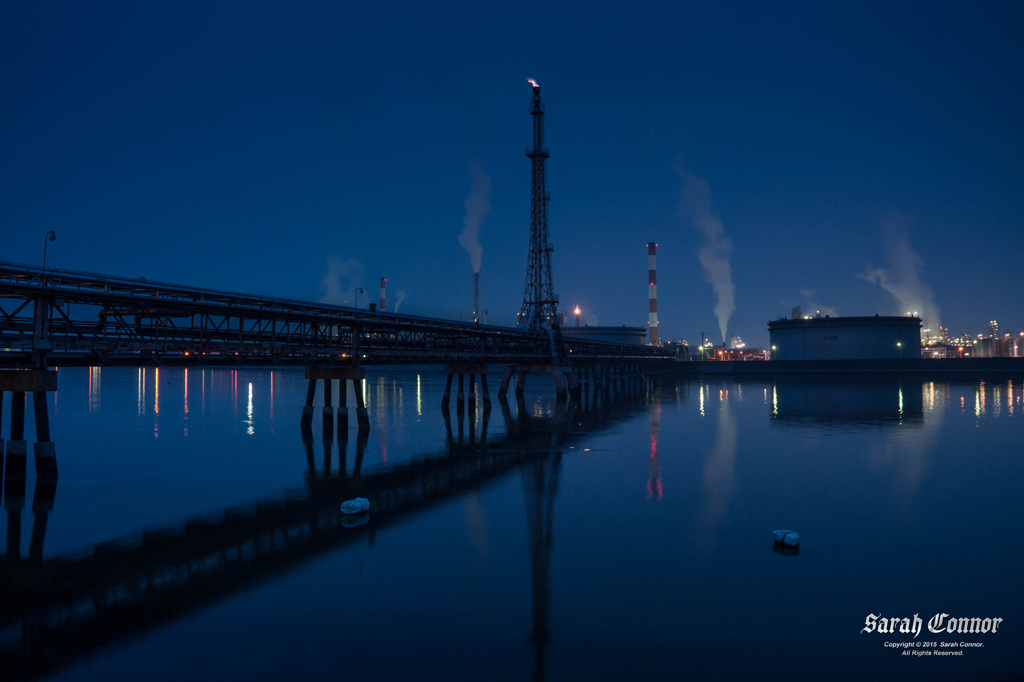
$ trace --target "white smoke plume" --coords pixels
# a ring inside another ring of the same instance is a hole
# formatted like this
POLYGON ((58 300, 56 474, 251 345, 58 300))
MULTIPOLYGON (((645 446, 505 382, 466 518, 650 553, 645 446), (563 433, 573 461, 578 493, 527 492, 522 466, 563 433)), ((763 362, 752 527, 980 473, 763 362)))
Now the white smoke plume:
POLYGON ((481 223, 490 211, 489 195, 491 186, 491 179, 489 174, 478 166, 475 161, 470 161, 469 168, 472 181, 469 194, 464 203, 466 211, 463 221, 465 227, 459 237, 459 244, 469 252, 474 273, 479 273, 481 267, 482 253, 483 249, 479 242, 479 234, 481 223))
POLYGON ((809 289, 800 289, 800 293, 805 299, 804 309, 807 314, 835 317, 839 316, 837 310, 829 306, 823 305, 815 301, 816 291, 809 289))
POLYGON ((327 258, 327 267, 321 281, 321 288, 324 293, 319 302, 337 305, 353 305, 354 301, 349 302, 356 288, 360 286, 364 275, 363 268, 360 262, 354 259, 343 259, 332 255, 327 258))
POLYGON ((734 296, 735 288, 731 275, 730 257, 732 250, 731 240, 727 237, 721 219, 712 207, 710 191, 707 182, 686 170, 678 160, 674 167, 682 182, 682 199, 677 213, 690 219, 694 227, 704 235, 705 241, 699 251, 699 257, 705 279, 712 285, 716 299, 715 314, 718 319, 723 343, 725 342, 729 319, 735 308, 734 296))
POLYGON ((939 307, 934 300, 934 294, 930 285, 922 280, 923 260, 911 247, 906 233, 901 229, 890 224, 885 244, 888 260, 889 268, 878 268, 868 264, 864 272, 858 273, 857 277, 880 287, 892 295, 895 300, 894 314, 901 315, 911 312, 922 318, 925 327, 935 329, 941 324, 939 307))
POLYGON ((402 302, 406 296, 406 291, 403 287, 403 289, 398 289, 396 293, 397 297, 393 308, 393 312, 397 314, 399 311, 399 307, 402 302))

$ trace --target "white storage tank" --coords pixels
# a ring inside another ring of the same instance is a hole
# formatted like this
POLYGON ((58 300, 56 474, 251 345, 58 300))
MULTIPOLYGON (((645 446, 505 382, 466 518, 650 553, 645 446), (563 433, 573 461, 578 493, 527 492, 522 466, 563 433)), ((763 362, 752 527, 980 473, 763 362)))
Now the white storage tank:
POLYGON ((913 316, 877 316, 871 317, 817 317, 790 319, 785 318, 769 322, 769 328, 772 360, 911 359, 921 357, 921 318, 913 316))

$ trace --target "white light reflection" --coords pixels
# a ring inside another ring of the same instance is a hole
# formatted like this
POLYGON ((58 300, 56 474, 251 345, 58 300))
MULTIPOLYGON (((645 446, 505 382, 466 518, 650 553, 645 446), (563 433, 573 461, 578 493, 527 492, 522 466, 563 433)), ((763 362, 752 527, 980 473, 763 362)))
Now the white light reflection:
POLYGON ((393 409, 393 405, 389 405, 386 396, 387 387, 385 377, 380 375, 377 380, 376 392, 377 406, 374 414, 378 425, 383 428, 385 425, 390 415, 388 413, 393 409))
POLYGON ((899 421, 902 423, 904 408, 904 403, 902 387, 898 388, 898 413, 899 421))
POLYGON ((89 400, 88 411, 91 413, 100 408, 101 367, 89 367, 89 400))
POLYGON ((247 435, 254 435, 253 418, 253 386, 252 382, 249 382, 248 387, 247 416, 246 422, 248 425, 247 432, 246 430, 247 435))
POLYGON ((772 390, 772 413, 774 417, 778 417, 778 405, 777 386, 773 385, 772 390))
POLYGON ((137 372, 137 409, 140 416, 145 414, 145 371, 140 367, 137 372))
POLYGON ((188 382, 188 370, 187 366, 184 370, 184 403, 183 407, 184 411, 183 430, 183 434, 186 438, 189 435, 188 424, 189 407, 188 402, 188 391, 189 387, 188 382))
POLYGON ((416 409, 418 417, 422 417, 422 396, 421 381, 421 377, 418 373, 416 379, 416 409))
POLYGON ((153 434, 156 439, 159 435, 159 368, 155 368, 154 373, 154 430, 153 434))
POLYGON ((701 385, 699 395, 699 407, 700 415, 702 418, 705 416, 704 401, 705 396, 704 395, 704 387, 705 386, 701 385))

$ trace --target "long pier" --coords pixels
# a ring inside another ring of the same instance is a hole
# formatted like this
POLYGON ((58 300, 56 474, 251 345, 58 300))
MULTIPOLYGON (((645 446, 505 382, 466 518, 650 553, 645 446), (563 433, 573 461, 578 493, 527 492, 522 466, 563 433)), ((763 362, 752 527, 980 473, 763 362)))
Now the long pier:
MULTIPOLYGON (((315 365, 319 364, 532 363, 551 360, 551 339, 547 334, 496 326, 208 289, 131 278, 0 262, 0 366, 10 367, 205 364, 315 365)), ((582 340, 567 337, 562 340, 568 358, 630 359, 656 363, 672 360, 675 353, 656 347, 582 340)))

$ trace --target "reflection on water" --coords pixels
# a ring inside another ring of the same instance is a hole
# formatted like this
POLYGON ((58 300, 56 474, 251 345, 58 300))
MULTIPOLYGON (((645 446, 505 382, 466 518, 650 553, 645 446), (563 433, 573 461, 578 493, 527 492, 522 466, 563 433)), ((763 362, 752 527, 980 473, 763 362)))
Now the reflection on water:
POLYGON ((735 487, 734 476, 737 442, 737 425, 731 414, 731 407, 728 401, 728 391, 723 390, 719 392, 718 427, 715 441, 705 461, 703 475, 706 492, 703 510, 701 516, 701 525, 708 530, 716 524, 726 512, 735 487))
POLYGON ((833 378, 809 378, 778 380, 772 385, 772 418, 782 425, 919 425, 923 422, 924 396, 928 391, 921 380, 904 379, 846 378, 839 381, 833 378))
MULTIPOLYGON (((361 467, 370 431, 356 431, 356 458, 351 471, 347 465, 348 432, 340 433, 336 443, 332 428, 323 428, 321 467, 316 463, 314 431, 307 422, 300 431, 308 465, 307 489, 205 515, 43 561, 43 541, 56 490, 56 481, 37 483, 33 505, 34 520, 28 564, 16 574, 0 571, 0 658, 8 674, 32 676, 62 666, 91 650, 213 603, 319 555, 334 551, 368 534, 372 545, 377 535, 404 517, 414 516, 447 499, 471 491, 475 496, 483 483, 519 470, 525 506, 525 525, 530 541, 532 605, 533 678, 542 681, 546 675, 545 652, 549 642, 550 563, 555 519, 554 510, 562 453, 568 443, 634 414, 644 403, 628 403, 596 413, 581 412, 577 405, 556 405, 549 417, 536 419, 521 401, 513 418, 511 406, 502 400, 502 411, 510 427, 501 438, 487 440, 489 405, 479 412, 481 439, 461 437, 444 451, 368 474, 361 467), (370 515, 351 517, 338 512, 341 501, 362 496, 370 500, 370 515), (331 466, 334 445, 339 449, 339 467, 331 466)), ((21 512, 24 506, 25 469, 6 477, 7 549, 0 568, 20 562, 21 512)), ((470 408, 467 421, 472 434, 477 419, 470 408)), ((253 384, 249 382, 248 400, 251 417, 253 384)), ((460 408, 457 418, 461 425, 466 415, 460 408)), ((488 545, 478 532, 477 544, 488 545)))
POLYGON ((89 383, 88 387, 89 405, 89 413, 101 408, 100 400, 101 392, 101 373, 102 371, 100 367, 89 368, 89 383))
POLYGON ((37 670, 60 672, 62 679, 187 678, 230 667, 233 677, 331 679, 344 675, 368 679, 680 679, 757 679, 765 661, 801 642, 786 671, 793 679, 862 679, 869 677, 1014 679, 1020 671, 1016 635, 986 638, 984 649, 958 660, 900 668, 881 641, 856 634, 866 614, 961 613, 1024 622, 1024 597, 1004 587, 1016 580, 1024 550, 1004 540, 1024 535, 1024 520, 1017 510, 1024 468, 1015 448, 1024 432, 1021 379, 963 383, 920 379, 681 382, 626 401, 598 406, 567 406, 538 391, 509 404, 442 411, 443 372, 372 370, 359 388, 368 399, 372 427, 361 431, 346 420, 298 429, 306 385, 300 370, 108 369, 61 371, 60 409, 52 423, 61 457, 60 495, 7 457, 3 490, 5 556, 0 563, 0 664, 6 672, 28 651, 46 652, 37 670), (800 554, 783 559, 772 551, 771 529, 795 528, 803 537, 800 554), (772 620, 745 656, 734 656, 736 628, 765 620, 772 620), (373 500, 369 517, 342 517, 339 503, 360 495, 373 500), (64 580, 60 600, 49 589, 40 574, 64 580))
POLYGON ((647 499, 653 498, 660 501, 663 496, 661 476, 661 468, 658 451, 658 431, 661 413, 661 405, 659 401, 650 407, 649 411, 650 427, 650 475, 647 488, 647 499))

